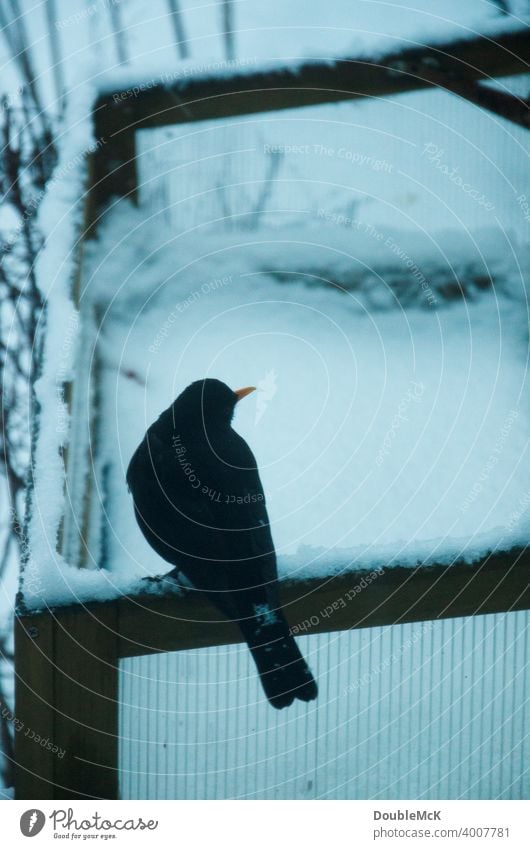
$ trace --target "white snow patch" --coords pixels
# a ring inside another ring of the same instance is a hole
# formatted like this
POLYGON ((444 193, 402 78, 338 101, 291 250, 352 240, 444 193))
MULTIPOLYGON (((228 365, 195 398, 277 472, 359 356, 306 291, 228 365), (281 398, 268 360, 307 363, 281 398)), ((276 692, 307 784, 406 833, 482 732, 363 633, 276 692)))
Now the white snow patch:
POLYGON ((267 603, 254 605, 254 612, 259 621, 261 626, 267 626, 275 624, 279 621, 276 612, 270 608, 270 607, 267 603))
POLYGON ((30 555, 23 578, 24 591, 33 594, 42 592, 44 598, 50 583, 65 565, 56 550, 57 534, 64 507, 64 464, 60 453, 67 443, 69 424, 67 407, 64 398, 64 383, 73 377, 78 326, 78 315, 72 299, 72 285, 76 270, 79 227, 86 176, 85 155, 93 143, 91 113, 94 92, 87 87, 72 103, 59 138, 59 159, 55 170, 47 185, 39 210, 37 225, 45 240, 36 264, 36 279, 45 303, 43 354, 42 370, 35 387, 36 397, 42 411, 39 417, 39 434, 33 462, 32 510, 28 531, 30 555))

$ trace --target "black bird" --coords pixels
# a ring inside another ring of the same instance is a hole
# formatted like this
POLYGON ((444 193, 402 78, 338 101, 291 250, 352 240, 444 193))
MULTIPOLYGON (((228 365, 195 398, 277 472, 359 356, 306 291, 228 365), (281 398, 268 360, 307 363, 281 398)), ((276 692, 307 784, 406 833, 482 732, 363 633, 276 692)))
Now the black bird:
POLYGON ((254 456, 246 442, 231 427, 236 403, 255 389, 250 387, 234 391, 218 379, 207 379, 193 382, 153 423, 131 459, 127 473, 127 483, 133 496, 136 519, 146 539, 160 556, 176 567, 168 576, 178 579, 179 572, 186 576, 196 589, 206 594, 223 614, 237 623, 252 654, 267 698, 276 709, 288 706, 297 698, 307 702, 317 697, 317 685, 292 636, 279 603, 276 557, 263 490, 254 456))

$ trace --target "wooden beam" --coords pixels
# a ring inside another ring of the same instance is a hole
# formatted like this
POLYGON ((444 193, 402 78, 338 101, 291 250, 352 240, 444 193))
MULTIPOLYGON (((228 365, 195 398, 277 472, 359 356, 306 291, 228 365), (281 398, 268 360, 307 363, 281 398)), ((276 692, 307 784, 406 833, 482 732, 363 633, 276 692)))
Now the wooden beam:
POLYGON ((159 82, 155 80, 139 81, 138 86, 101 95, 94 106, 95 133, 100 144, 96 154, 96 193, 99 206, 114 194, 135 198, 137 185, 134 161, 134 134, 136 130, 174 124, 331 103, 365 97, 388 96, 429 87, 431 83, 425 70, 435 68, 445 75, 453 75, 472 81, 528 72, 530 60, 530 41, 527 30, 520 30, 493 37, 482 36, 438 45, 423 45, 391 51, 377 60, 366 57, 351 57, 332 62, 310 61, 297 66, 286 66, 263 70, 234 70, 233 74, 178 78, 178 66, 175 72, 175 80, 159 82))
POLYGON ((90 612, 82 606, 18 617, 16 624, 16 686, 15 721, 20 728, 15 737, 16 771, 16 799, 61 799, 118 798, 118 671, 117 604, 111 604, 90 612))
POLYGON ((15 791, 17 799, 53 799, 54 759, 57 754, 52 752, 54 741, 54 700, 53 683, 54 677, 53 620, 48 612, 31 616, 17 617, 15 621, 15 714, 13 722, 15 745, 15 791), (51 742, 52 747, 47 748, 47 742, 51 742), (43 747, 40 740, 47 741, 43 747))
POLYGON ((65 753, 63 758, 54 760, 54 798, 83 799, 93 798, 118 799, 118 719, 119 715, 117 610, 116 605, 109 605, 94 611, 86 611, 81 605, 77 609, 60 612, 54 616, 55 634, 54 696, 55 718, 54 739, 65 753))
POLYGON ((162 84, 150 83, 133 94, 131 88, 100 96, 94 107, 96 127, 103 130, 107 127, 114 130, 140 129, 266 111, 321 104, 366 97, 393 95, 431 86, 430 80, 422 77, 422 68, 437 67, 440 71, 471 79, 489 79, 500 76, 528 72, 530 60, 530 39, 527 31, 518 31, 493 38, 483 37, 458 41, 443 45, 429 45, 393 51, 376 60, 365 57, 354 57, 328 62, 322 60, 258 71, 236 70, 233 75, 189 77, 162 84))

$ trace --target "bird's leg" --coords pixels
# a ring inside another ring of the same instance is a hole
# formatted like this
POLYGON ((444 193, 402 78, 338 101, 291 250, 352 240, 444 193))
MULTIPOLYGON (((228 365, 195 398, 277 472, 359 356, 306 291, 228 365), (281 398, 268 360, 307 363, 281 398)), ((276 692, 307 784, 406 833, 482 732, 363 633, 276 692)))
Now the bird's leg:
POLYGON ((173 587, 178 584, 178 588, 185 591, 188 587, 189 583, 183 574, 181 573, 176 568, 168 573, 155 576, 147 576, 141 579, 142 581, 152 586, 161 586, 166 583, 169 583, 173 587))

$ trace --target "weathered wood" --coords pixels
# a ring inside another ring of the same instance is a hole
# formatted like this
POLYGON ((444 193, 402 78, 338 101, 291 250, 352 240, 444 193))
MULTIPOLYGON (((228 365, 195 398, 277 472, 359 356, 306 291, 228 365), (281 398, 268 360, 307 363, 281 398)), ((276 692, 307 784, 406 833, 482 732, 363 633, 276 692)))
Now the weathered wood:
POLYGON ((54 780, 55 798, 81 799, 86 798, 118 798, 118 706, 117 605, 110 605, 103 607, 61 611, 54 614, 55 642, 54 694, 55 718, 55 740, 65 753, 63 759, 56 759, 54 766, 54 780))
POLYGON ((441 45, 424 45, 392 51, 377 60, 366 57, 353 57, 332 62, 310 61, 295 67, 280 67, 267 70, 235 70, 232 75, 187 77, 179 78, 178 66, 173 79, 139 81, 138 87, 103 95, 96 101, 94 112, 96 135, 102 142, 96 153, 96 189, 98 206, 114 195, 135 197, 137 188, 134 153, 134 134, 136 130, 174 124, 345 101, 364 97, 389 96, 431 86, 428 69, 436 68, 445 75, 452 75, 472 81, 528 72, 530 60, 530 41, 527 31, 520 30, 490 38, 484 36, 441 45))
POLYGON ((118 708, 117 605, 113 604, 93 611, 82 607, 19 617, 16 624, 16 696, 14 721, 20 729, 15 736, 16 770, 16 798, 21 799, 118 798, 118 708))
MULTIPOLYGON (((519 548, 508 552, 491 554, 472 565, 455 564, 413 568, 395 567, 383 569, 381 574, 370 572, 350 572, 332 578, 282 584, 281 592, 282 604, 294 634, 321 633, 359 628, 524 609, 530 609, 530 549, 519 548)), ((147 595, 120 599, 119 604, 119 653, 121 657, 237 643, 242 639, 238 628, 219 614, 198 592, 183 597, 147 595)))
POLYGON ((15 790, 17 799, 53 799, 54 761, 56 756, 46 744, 42 746, 39 741, 44 740, 54 745, 54 702, 53 681, 54 677, 53 620, 49 613, 18 617, 15 621, 15 706, 13 723, 15 744, 15 790))

